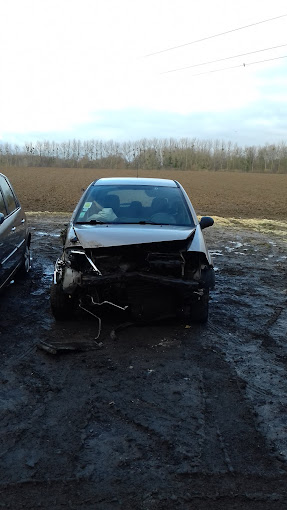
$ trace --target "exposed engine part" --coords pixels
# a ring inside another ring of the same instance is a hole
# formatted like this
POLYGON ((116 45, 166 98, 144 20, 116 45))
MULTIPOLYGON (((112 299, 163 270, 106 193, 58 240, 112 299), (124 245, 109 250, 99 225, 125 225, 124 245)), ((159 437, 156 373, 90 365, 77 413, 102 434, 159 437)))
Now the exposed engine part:
POLYGON ((107 304, 119 309, 125 311, 128 309, 128 305, 127 305, 123 307, 116 304, 110 301, 105 300, 105 301, 99 303, 94 301, 93 297, 91 295, 91 301, 92 305, 97 306, 101 306, 105 304, 107 304))
POLYGON ((54 283, 55 284, 59 283, 59 282, 62 278, 63 273, 63 269, 65 266, 65 262, 61 259, 58 258, 56 262, 55 267, 53 279, 54 283))
POLYGON ((69 253, 73 254, 84 255, 91 265, 93 269, 97 274, 101 276, 102 274, 101 272, 96 266, 92 260, 86 253, 86 252, 78 250, 71 250, 71 252, 69 253))
MULTIPOLYGON (((63 287, 66 293, 71 293, 76 289, 77 285, 80 285, 82 276, 81 272, 66 266, 65 269, 65 274, 64 278, 63 287)), ((60 283, 58 279, 56 283, 60 283)), ((57 280, 57 275, 56 278, 57 280)))
POLYGON ((89 310, 82 306, 80 301, 79 306, 79 308, 91 315, 98 320, 98 333, 94 340, 96 341, 100 337, 102 324, 101 318, 96 315, 89 310))
POLYGON ((167 275, 171 275, 179 277, 184 275, 184 270, 185 260, 180 252, 175 253, 151 252, 146 255, 146 260, 148 264, 148 271, 152 270, 153 273, 158 274, 167 275))
MULTIPOLYGON (((98 333, 95 339, 96 341, 100 337, 102 326, 102 322, 101 318, 82 305, 81 299, 80 298, 79 304, 79 308, 96 318, 98 321, 98 333)), ((101 306, 107 304, 112 306, 123 311, 127 311, 128 306, 126 306, 122 307, 116 304, 109 301, 104 301, 99 303, 94 301, 93 297, 92 296, 88 296, 86 297, 90 297, 92 307, 93 306, 101 306)))
POLYGON ((181 276, 183 277, 185 273, 185 267, 186 261, 182 253, 183 252, 180 252, 180 256, 182 260, 181 271, 181 276))

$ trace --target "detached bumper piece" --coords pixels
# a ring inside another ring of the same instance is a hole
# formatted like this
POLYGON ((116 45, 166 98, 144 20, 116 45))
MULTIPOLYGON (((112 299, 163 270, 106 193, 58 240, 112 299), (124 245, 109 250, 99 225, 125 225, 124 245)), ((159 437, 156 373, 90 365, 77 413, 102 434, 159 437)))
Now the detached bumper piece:
POLYGON ((68 351, 74 352, 83 352, 93 350, 97 350, 101 349, 103 345, 102 342, 97 342, 93 341, 89 342, 47 342, 41 341, 37 346, 37 348, 46 352, 54 355, 63 352, 70 352, 68 351))

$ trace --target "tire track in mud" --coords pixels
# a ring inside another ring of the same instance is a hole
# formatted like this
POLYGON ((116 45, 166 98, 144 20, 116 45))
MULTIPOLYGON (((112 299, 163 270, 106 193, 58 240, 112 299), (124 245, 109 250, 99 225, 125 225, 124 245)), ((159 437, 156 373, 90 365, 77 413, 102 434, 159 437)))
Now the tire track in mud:
POLYGON ((65 383, 69 384, 73 374, 65 371, 58 373, 59 367, 52 363, 42 361, 39 367, 39 358, 34 356, 19 365, 16 371, 16 383, 20 382, 21 392, 11 409, 2 421, 2 428, 0 464, 1 481, 6 480, 12 482, 21 479, 32 480, 38 477, 45 479, 55 478, 64 479, 72 476, 77 465, 77 456, 82 444, 79 438, 79 431, 73 427, 74 423, 81 429, 88 423, 89 415, 88 411, 83 412, 82 408, 86 409, 87 394, 83 387, 79 388, 76 399, 70 398, 69 387, 65 389, 65 383), (15 470, 15 461, 18 466, 15 470))
MULTIPOLYGON (((207 464, 212 459, 216 458, 217 453, 220 449, 227 469, 232 473, 271 474, 275 471, 280 472, 279 467, 271 456, 265 438, 258 429, 256 417, 253 407, 245 393, 245 384, 230 364, 224 357, 218 348, 203 346, 203 352, 198 355, 197 364, 202 368, 204 389, 207 403, 206 410, 206 436, 208 440, 205 450, 207 464)), ((209 339, 212 330, 209 326, 205 334, 200 333, 204 345, 205 336, 209 339)))
POLYGON ((95 490, 95 486, 93 482, 93 491, 89 481, 70 478, 64 481, 51 478, 50 480, 25 480, 18 484, 0 485, 0 493, 7 502, 7 507, 35 510, 35 500, 40 508, 55 509, 61 508, 93 510, 114 510, 121 508, 132 510, 136 508, 140 510, 173 510, 177 508, 181 510, 189 510, 194 507, 198 510, 206 510, 207 506, 210 510, 239 510, 246 509, 267 510, 285 510, 286 506, 284 500, 286 493, 282 482, 279 493, 277 484, 272 479, 268 480, 269 490, 262 490, 258 479, 251 476, 243 478, 239 487, 235 485, 233 476, 228 479, 221 475, 211 480, 206 477, 192 479, 190 486, 182 490, 179 485, 177 495, 168 486, 163 494, 157 489, 148 489, 146 493, 138 492, 131 493, 130 491, 123 493, 119 490, 116 496, 111 495, 108 488, 98 484, 99 493, 95 490))
POLYGON ((287 451, 286 447, 287 437, 287 432, 285 426, 285 415, 287 407, 287 395, 286 368, 276 354, 270 350, 270 342, 268 342, 268 350, 266 351, 265 346, 266 336, 256 336, 255 341, 242 341, 242 336, 239 334, 230 336, 225 334, 217 328, 212 327, 219 339, 218 346, 222 351, 224 358, 229 365, 233 367, 238 378, 244 382, 246 399, 247 398, 254 411, 255 420, 258 428, 266 439, 269 444, 269 448, 273 453, 280 460, 282 468, 287 469, 287 451))
MULTIPOLYGON (((125 450, 127 457, 123 454, 120 465, 129 465, 131 469, 140 471, 149 472, 148 479, 157 479, 164 466, 173 474, 181 464, 182 457, 191 464, 191 458, 199 448, 194 440, 192 452, 190 442, 182 440, 182 433, 190 434, 191 430, 184 422, 186 416, 181 416, 180 421, 175 409, 168 404, 166 392, 168 387, 178 402, 179 394, 185 390, 181 384, 181 380, 187 385, 182 375, 178 383, 165 381, 167 368, 165 367, 165 373, 158 376, 152 372, 148 375, 147 369, 143 367, 140 382, 137 374, 134 379, 132 371, 125 375, 124 394, 121 383, 113 389, 113 400, 107 411, 109 417, 108 422, 114 424, 110 433, 111 441, 114 441, 114 453, 126 443, 129 445, 125 450), (178 442, 177 430, 180 426, 181 430, 181 438, 178 442), (120 445, 116 444, 117 432, 121 438, 120 445), (141 452, 132 459, 130 452, 141 452), (162 392, 158 390, 159 386, 165 386, 162 392), (156 381, 150 379, 157 376, 156 381)), ((90 450, 86 456, 86 461, 91 462, 97 453, 93 450, 98 448, 98 442, 92 439, 88 441, 90 450)), ((97 424, 93 422, 87 426, 93 430, 97 430, 97 424)), ((198 426, 197 413, 194 408, 194 415, 195 426, 198 426)), ((106 435, 102 434, 107 442, 109 435, 106 431, 106 435)), ((199 435, 193 434, 198 439, 199 435)), ((122 376, 118 374, 121 380, 122 376)))
MULTIPOLYGON (((130 434, 134 435, 134 431, 146 434, 146 442, 154 448, 161 445, 161 456, 164 450, 164 463, 184 475, 195 473, 247 473, 258 474, 279 472, 279 466, 275 469, 274 459, 270 457, 265 441, 258 430, 252 407, 242 388, 243 384, 227 362, 223 360, 221 353, 205 348, 193 337, 190 347, 185 341, 184 360, 173 359, 172 363, 164 367, 163 373, 155 379, 153 386, 148 388, 145 380, 144 386, 137 386, 138 395, 136 400, 130 376, 126 382, 124 398, 120 398, 115 389, 113 396, 116 402, 112 402, 113 422, 120 418, 120 422, 130 427, 130 434), (176 378, 177 373, 178 380, 175 392, 181 396, 173 407, 171 396, 176 378), (167 372, 172 378, 172 384, 166 383, 165 378, 167 372), (193 380, 193 386, 188 382, 193 380)), ((96 454, 91 450, 92 457, 96 454)))
MULTIPOLYGON (((282 465, 285 469, 287 458, 287 435, 284 425, 284 411, 287 407, 286 396, 287 392, 285 360, 287 356, 286 344, 287 324, 286 309, 284 305, 286 301, 286 268, 281 262, 283 250, 287 247, 278 240, 274 241, 262 241, 259 235, 255 236, 256 256, 258 267, 252 263, 251 259, 247 259, 244 272, 237 276, 235 268, 235 258, 229 251, 229 257, 221 258, 222 264, 218 280, 217 290, 213 304, 214 308, 209 325, 210 330, 215 334, 217 347, 240 379, 244 380, 246 397, 255 411, 257 426, 269 444, 270 450, 282 461, 282 465), (238 286, 239 291, 238 298, 234 301, 234 284, 238 286), (246 302, 248 308, 239 306, 246 302)), ((206 345, 212 345, 211 340, 205 339, 206 345)))
MULTIPOLYGON (((5 490, 5 500, 13 501, 16 493, 25 503, 24 508, 34 508, 31 501, 42 501, 43 508, 59 508, 71 501, 71 508, 79 508, 82 503, 86 509, 102 508, 108 510, 118 507, 121 501, 126 508, 151 509, 170 509, 177 508, 189 510, 191 504, 196 504, 197 509, 212 505, 217 509, 222 508, 243 509, 244 505, 263 504, 262 509, 280 508, 284 495, 284 485, 280 489, 274 477, 276 469, 269 474, 265 470, 257 474, 248 469, 238 473, 234 468, 230 448, 226 440, 226 427, 222 429, 222 418, 213 420, 214 409, 208 419, 204 420, 204 440, 201 444, 202 457, 201 463, 195 470, 185 469, 186 461, 184 454, 174 447, 174 442, 166 441, 174 432, 164 425, 159 436, 155 427, 146 427, 147 420, 132 414, 132 419, 121 412, 130 405, 129 399, 134 393, 134 388, 124 393, 120 406, 111 405, 107 397, 114 396, 117 386, 131 388, 129 383, 135 379, 130 375, 123 386, 119 385, 124 374, 119 368, 111 372, 119 374, 110 382, 102 380, 93 399, 79 400, 77 407, 81 406, 84 418, 80 427, 82 447, 78 452, 79 457, 77 461, 70 459, 72 470, 60 479, 42 469, 30 478, 23 479, 20 483, 1 485, 0 490, 5 490), (210 464, 213 459, 219 461, 214 467, 210 464), (262 489, 262 478, 267 485, 262 489), (102 463, 103 457, 107 459, 107 464, 102 463), (211 425, 215 433, 210 434, 211 425), (242 477, 239 482, 235 475, 242 477), (232 507, 227 506, 232 499, 232 507), (214 439, 216 447, 212 444, 214 439)), ((198 377, 198 385, 204 393, 204 400, 212 398, 217 409, 222 408, 221 398, 215 398, 226 386, 226 379, 231 377, 227 365, 222 374, 222 357, 219 353, 203 349, 198 332, 194 329, 184 336, 184 353, 176 357, 176 346, 163 356, 163 363, 170 376, 165 394, 175 378, 178 385, 183 378, 185 386, 182 390, 187 389, 189 381, 184 380, 191 375, 198 377), (206 373, 204 378, 197 367, 190 370, 190 364, 198 361, 200 357, 206 373), (210 380, 209 371, 215 371, 218 378, 223 374, 221 386, 213 385, 214 379, 210 380), (168 363, 173 364, 175 360, 176 366, 172 374, 168 363), (213 393, 208 385, 214 386, 213 393), (182 371, 178 366, 181 360, 182 371)), ((181 417, 180 426, 179 445, 185 444, 185 437, 191 431, 186 421, 190 414, 190 407, 183 416, 183 402, 176 414, 174 406, 163 405, 163 394, 159 390, 157 399, 140 402, 148 409, 147 418, 152 419, 155 410, 159 408, 159 420, 166 414, 169 421, 174 424, 177 420, 177 414, 181 417)), ((100 360, 91 359, 91 366, 85 368, 92 377, 92 384, 103 377, 108 361, 106 353, 100 360), (99 374, 92 374, 98 366, 102 368, 99 374)), ((63 386, 70 387, 75 396, 74 389, 71 384, 73 376, 65 363, 63 386)), ((85 356, 79 356, 73 364, 75 370, 79 370, 85 356)), ((65 445, 65 449, 75 448, 75 436, 73 440, 65 445)), ((80 425, 78 413, 74 417, 75 424, 80 425)), ((53 461, 46 451, 47 463, 53 461)), ((67 389, 61 400, 68 398, 67 389)), ((190 391, 186 398, 194 400, 190 391)), ((230 419, 234 419, 233 405, 230 419)), ((63 434, 58 426, 57 434, 63 434)), ((155 352, 156 358, 163 353, 155 352)), ((201 420, 195 411, 196 420, 201 420)), ((56 365, 62 366, 64 359, 56 365)), ((207 407, 213 403, 208 401, 207 407)), ((189 439, 188 446, 193 442, 189 439)))

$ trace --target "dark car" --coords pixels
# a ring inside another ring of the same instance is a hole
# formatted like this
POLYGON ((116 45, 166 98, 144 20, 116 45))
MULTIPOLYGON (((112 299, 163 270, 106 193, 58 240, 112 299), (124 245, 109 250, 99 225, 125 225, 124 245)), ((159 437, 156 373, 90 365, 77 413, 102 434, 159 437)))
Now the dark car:
POLYGON ((4 175, 0 173, 0 289, 11 280, 16 271, 21 269, 27 273, 30 268, 30 247, 31 235, 28 229, 25 214, 9 181, 4 175))
POLYGON ((56 263, 51 293, 51 307, 55 318, 60 320, 73 317, 75 310, 80 308, 92 314, 105 302, 128 311, 133 318, 143 320, 149 317, 169 316, 182 314, 190 320, 204 322, 208 319, 209 290, 214 286, 214 272, 212 260, 204 241, 202 230, 214 224, 211 217, 203 217, 199 223, 188 196, 182 186, 176 181, 163 179, 141 178, 101 178, 90 185, 85 192, 75 210, 67 228, 62 255, 56 263))

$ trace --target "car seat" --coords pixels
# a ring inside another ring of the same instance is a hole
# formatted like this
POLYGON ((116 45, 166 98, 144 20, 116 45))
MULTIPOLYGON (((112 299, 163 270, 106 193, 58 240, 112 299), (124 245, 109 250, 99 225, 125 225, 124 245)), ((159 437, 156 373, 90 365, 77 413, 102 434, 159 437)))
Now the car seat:
POLYGON ((153 222, 161 224, 174 224, 177 222, 176 221, 173 215, 169 213, 168 204, 168 200, 162 197, 158 197, 153 199, 151 206, 151 215, 150 220, 153 222))
POLYGON ((143 207, 141 202, 139 201, 132 201, 130 205, 127 212, 127 216, 131 217, 132 218, 141 218, 142 216, 143 207))
POLYGON ((106 195, 104 199, 103 200, 103 204, 102 204, 104 208, 112 208, 115 214, 118 216, 118 214, 120 207, 120 201, 118 196, 116 195, 106 195))

